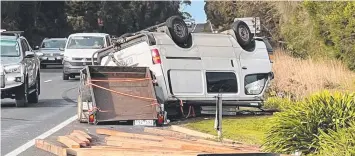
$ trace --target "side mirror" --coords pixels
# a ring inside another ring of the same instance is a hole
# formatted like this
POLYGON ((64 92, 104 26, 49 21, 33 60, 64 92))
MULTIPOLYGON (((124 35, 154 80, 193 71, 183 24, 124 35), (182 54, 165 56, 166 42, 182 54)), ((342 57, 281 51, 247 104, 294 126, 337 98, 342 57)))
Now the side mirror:
POLYGON ((39 48, 39 46, 35 46, 34 49, 34 50, 38 50, 39 48))
POLYGON ((26 51, 25 54, 25 58, 31 58, 35 56, 35 53, 31 51, 26 51))
POLYGON ((62 47, 58 49, 61 51, 64 51, 64 48, 62 47))

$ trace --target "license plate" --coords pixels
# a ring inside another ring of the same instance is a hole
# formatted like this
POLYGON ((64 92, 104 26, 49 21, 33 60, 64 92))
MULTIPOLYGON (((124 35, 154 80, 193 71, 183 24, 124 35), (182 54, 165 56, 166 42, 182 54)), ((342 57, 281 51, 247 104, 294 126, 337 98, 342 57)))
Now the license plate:
POLYGON ((139 125, 150 126, 154 126, 154 120, 134 120, 134 125, 139 125))
POLYGON ((48 60, 55 60, 55 58, 51 57, 49 57, 48 60))

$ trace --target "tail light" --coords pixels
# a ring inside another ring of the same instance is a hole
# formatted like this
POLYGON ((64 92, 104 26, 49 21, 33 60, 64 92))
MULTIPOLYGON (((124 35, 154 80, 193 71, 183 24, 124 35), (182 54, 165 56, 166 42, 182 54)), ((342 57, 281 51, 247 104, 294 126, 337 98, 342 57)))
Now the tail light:
POLYGON ((90 115, 89 116, 89 123, 94 123, 94 115, 92 114, 90 115))
POLYGON ((164 123, 164 118, 163 114, 158 114, 157 125, 163 125, 164 123))
POLYGON ((268 53, 269 59, 272 64, 274 59, 273 53, 268 53))
POLYGON ((157 49, 153 49, 151 50, 152 56, 153 64, 161 64, 161 60, 159 52, 157 49))

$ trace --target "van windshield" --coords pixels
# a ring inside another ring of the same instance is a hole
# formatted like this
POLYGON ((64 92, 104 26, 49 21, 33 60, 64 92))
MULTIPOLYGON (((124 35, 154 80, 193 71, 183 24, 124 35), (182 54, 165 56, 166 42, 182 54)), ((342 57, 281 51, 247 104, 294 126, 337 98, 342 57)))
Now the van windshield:
POLYGON ((72 36, 68 41, 67 49, 100 49, 104 47, 104 37, 90 36, 72 36))

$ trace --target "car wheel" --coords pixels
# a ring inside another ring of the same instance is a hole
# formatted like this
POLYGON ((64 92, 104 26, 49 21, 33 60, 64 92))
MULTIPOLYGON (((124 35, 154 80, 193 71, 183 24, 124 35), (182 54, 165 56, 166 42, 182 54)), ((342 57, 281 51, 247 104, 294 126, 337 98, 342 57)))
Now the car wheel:
POLYGON ((62 76, 63 80, 69 80, 69 75, 68 74, 64 74, 64 72, 62 76))
POLYGON ((247 46, 251 43, 253 37, 250 30, 248 26, 245 22, 238 20, 239 21, 235 21, 232 25, 232 29, 234 32, 237 40, 241 47, 243 47, 243 48, 247 46))
POLYGON ((28 100, 28 85, 26 81, 25 84, 24 82, 21 86, 20 85, 17 89, 15 93, 16 107, 26 107, 28 100))
POLYGON ((178 44, 185 44, 187 41, 189 37, 189 35, 188 28, 186 24, 181 17, 177 16, 172 16, 166 20, 166 26, 168 27, 169 31, 170 34, 173 40, 178 44))
POLYGON ((39 81, 37 78, 35 85, 34 91, 30 94, 29 94, 28 98, 28 102, 31 103, 38 103, 39 99, 39 81))

